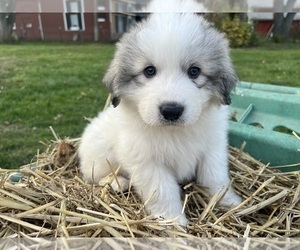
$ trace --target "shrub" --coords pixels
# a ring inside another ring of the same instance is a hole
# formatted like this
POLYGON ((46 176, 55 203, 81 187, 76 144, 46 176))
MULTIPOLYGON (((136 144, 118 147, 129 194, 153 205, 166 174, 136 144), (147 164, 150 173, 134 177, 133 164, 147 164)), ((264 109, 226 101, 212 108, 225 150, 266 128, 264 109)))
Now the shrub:
MULTIPOLYGON (((213 23, 214 23, 215 27, 221 31, 221 32, 225 33, 230 43, 231 48, 232 47, 245 47, 251 45, 252 47, 252 44, 250 44, 251 40, 251 36, 254 35, 251 29, 251 25, 246 21, 248 20, 241 20, 237 17, 235 17, 231 20, 228 14, 209 14, 208 16, 207 14, 207 19, 213 23)), ((252 37, 253 40, 256 37, 252 37)))
POLYGON ((223 31, 226 35, 230 43, 231 48, 232 47, 245 47, 249 45, 250 40, 251 36, 251 32, 250 27, 248 23, 244 21, 242 21, 238 18, 233 18, 235 19, 231 20, 227 18, 222 22, 221 27, 221 31, 223 31))
POLYGON ((249 41, 249 42, 248 46, 255 47, 261 45, 263 41, 261 36, 256 32, 252 31, 251 34, 249 41))
POLYGON ((14 44, 18 42, 18 38, 14 32, 13 34, 12 34, 6 38, 4 39, 3 39, 1 43, 8 44, 14 44))

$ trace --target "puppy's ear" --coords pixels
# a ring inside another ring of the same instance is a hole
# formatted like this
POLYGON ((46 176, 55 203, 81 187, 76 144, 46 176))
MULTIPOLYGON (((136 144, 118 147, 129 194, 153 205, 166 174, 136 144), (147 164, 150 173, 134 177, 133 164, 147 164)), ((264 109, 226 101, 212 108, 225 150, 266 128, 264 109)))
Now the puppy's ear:
POLYGON ((120 102, 120 98, 117 92, 117 83, 119 68, 118 64, 116 63, 116 59, 114 59, 110 65, 104 77, 103 81, 107 87, 111 94, 111 101, 113 106, 116 107, 118 106, 120 102))
POLYGON ((231 103, 231 95, 230 97, 231 91, 235 88, 237 81, 238 83, 238 78, 236 74, 232 69, 231 72, 221 76, 220 79, 220 84, 221 88, 220 89, 221 99, 221 103, 224 105, 230 105, 231 103))
POLYGON ((120 98, 115 96, 112 96, 112 97, 111 101, 114 108, 115 108, 119 105, 120 101, 120 98))

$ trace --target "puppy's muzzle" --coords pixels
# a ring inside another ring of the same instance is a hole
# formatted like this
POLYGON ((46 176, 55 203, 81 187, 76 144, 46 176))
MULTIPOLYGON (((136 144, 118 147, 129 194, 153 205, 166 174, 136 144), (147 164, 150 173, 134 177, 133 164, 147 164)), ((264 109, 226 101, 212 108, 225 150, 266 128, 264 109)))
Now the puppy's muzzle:
POLYGON ((173 122, 178 120, 182 115, 184 111, 184 106, 181 105, 177 103, 172 102, 170 103, 166 103, 162 104, 159 108, 161 114, 166 121, 168 121, 173 122))

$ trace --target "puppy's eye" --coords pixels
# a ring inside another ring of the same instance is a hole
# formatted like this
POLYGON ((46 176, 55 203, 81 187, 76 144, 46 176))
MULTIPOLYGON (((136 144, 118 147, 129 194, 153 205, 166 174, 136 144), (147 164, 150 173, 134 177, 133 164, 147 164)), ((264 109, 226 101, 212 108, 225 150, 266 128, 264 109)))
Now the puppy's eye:
POLYGON ((189 71, 187 72, 189 77, 192 79, 196 79, 200 74, 201 73, 201 69, 197 67, 191 67, 187 70, 189 71))
POLYGON ((149 66, 145 68, 143 72, 144 74, 147 78, 151 78, 155 76, 156 74, 156 68, 153 66, 149 66))

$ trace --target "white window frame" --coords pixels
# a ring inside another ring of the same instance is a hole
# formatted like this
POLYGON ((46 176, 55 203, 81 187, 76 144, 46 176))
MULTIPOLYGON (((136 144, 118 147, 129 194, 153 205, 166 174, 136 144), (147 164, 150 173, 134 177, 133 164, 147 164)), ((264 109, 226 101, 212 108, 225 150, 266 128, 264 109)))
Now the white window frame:
MULTIPOLYGON (((100 23, 106 22, 106 17, 99 17, 100 14, 106 14, 105 11, 107 8, 107 4, 108 4, 106 0, 101 0, 103 1, 97 0, 96 0, 97 10, 97 22, 100 23)), ((108 0, 110 1, 112 0, 108 0)))
POLYGON ((97 3, 97 11, 105 11, 106 9, 106 2, 104 1, 103 0, 104 4, 105 5, 100 5, 99 1, 95 2, 97 3))
POLYGON ((82 0, 63 0, 64 11, 63 15, 64 19, 64 24, 66 32, 67 31, 85 31, 85 27, 84 12, 84 1, 82 0), (77 12, 76 12, 78 16, 78 13, 79 13, 81 20, 81 28, 79 27, 72 27, 72 25, 69 29, 67 19, 67 14, 70 13, 67 8, 67 2, 78 2, 80 4, 81 12, 77 12))
POLYGON ((107 13, 99 12, 97 14, 97 22, 101 23, 99 22, 105 22, 106 20, 106 18, 104 17, 99 17, 99 14, 105 15, 107 13))

